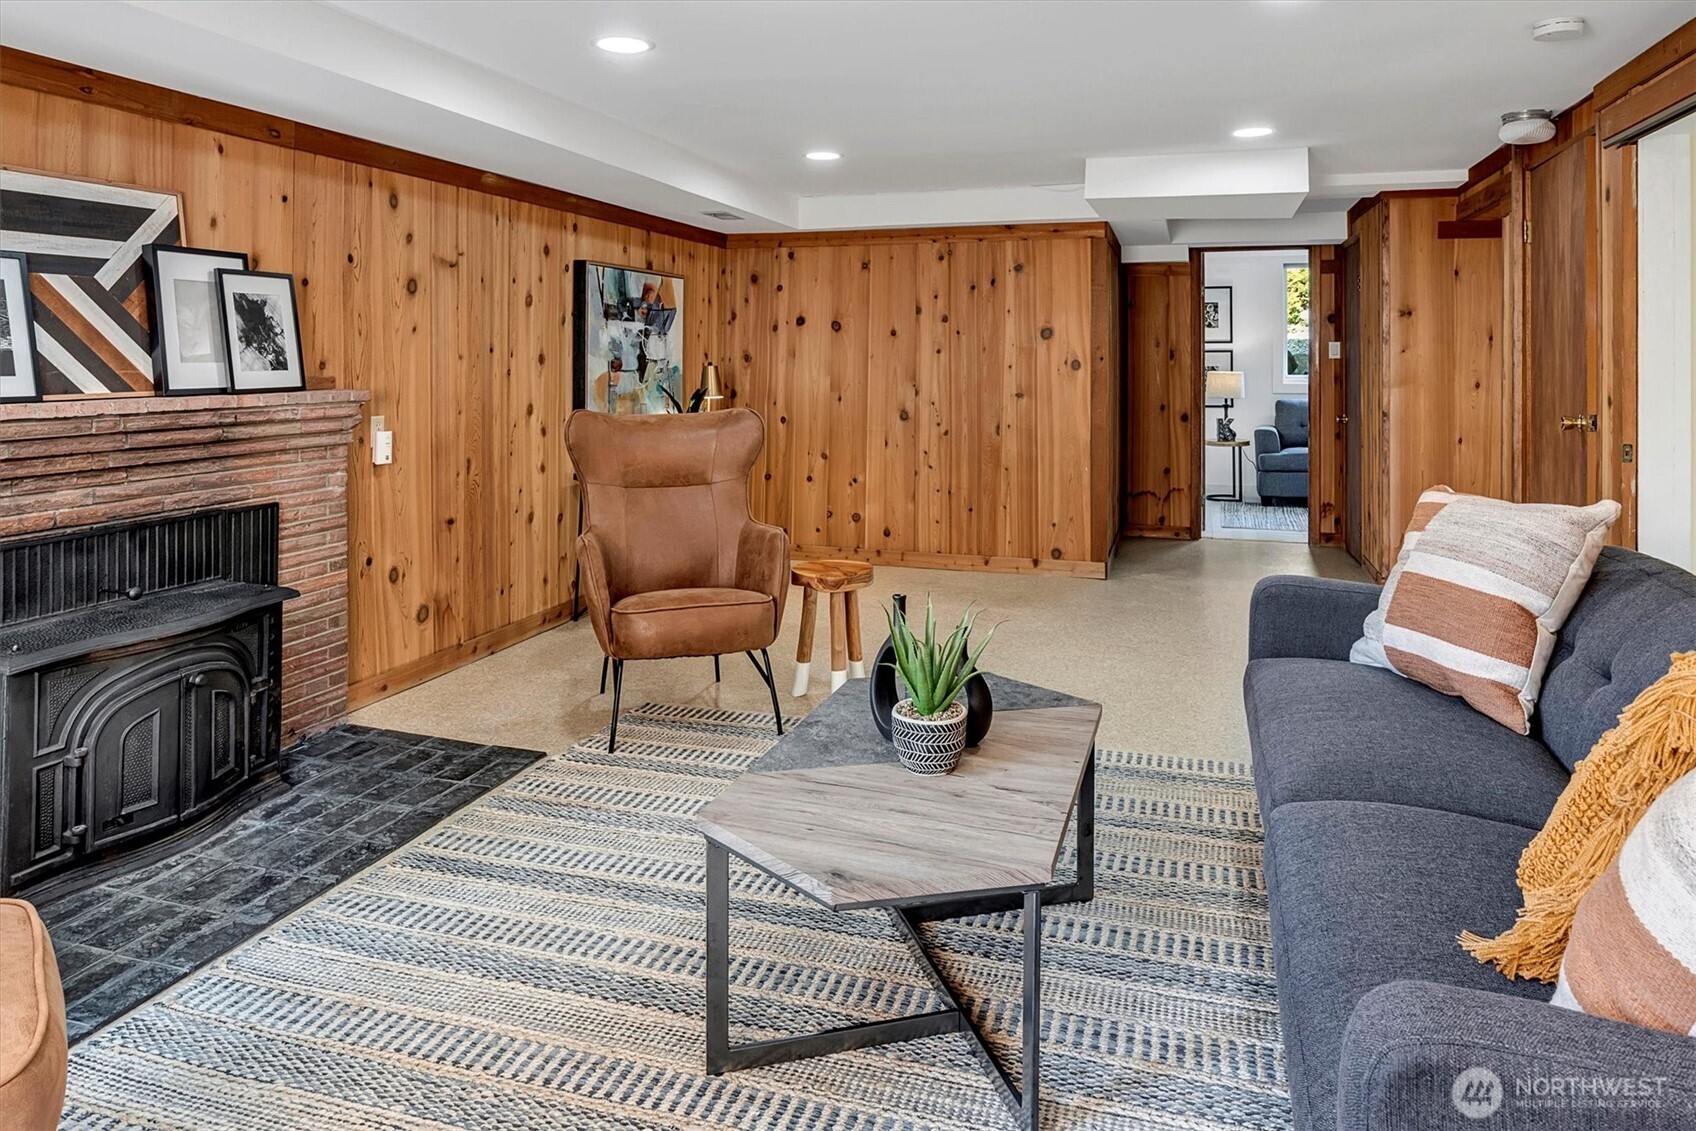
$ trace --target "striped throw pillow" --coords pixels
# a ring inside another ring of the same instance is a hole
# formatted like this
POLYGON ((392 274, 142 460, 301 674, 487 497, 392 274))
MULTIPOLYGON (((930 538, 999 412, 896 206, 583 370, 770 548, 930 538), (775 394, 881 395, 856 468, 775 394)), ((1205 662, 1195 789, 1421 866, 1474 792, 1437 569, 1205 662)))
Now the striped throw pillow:
POLYGON ((1628 836, 1620 854, 1586 894, 1577 909, 1552 1003, 1590 1014, 1696 1036, 1696 773, 1685 775, 1658 798, 1628 836))
POLYGON ((1369 615, 1350 656, 1354 662, 1388 668, 1446 694, 1459 696, 1483 714, 1520 733, 1528 733, 1541 684, 1557 635, 1588 580, 1609 528, 1621 511, 1612 499, 1584 507, 1519 503, 1458 494, 1443 486, 1422 493, 1376 611, 1369 615))

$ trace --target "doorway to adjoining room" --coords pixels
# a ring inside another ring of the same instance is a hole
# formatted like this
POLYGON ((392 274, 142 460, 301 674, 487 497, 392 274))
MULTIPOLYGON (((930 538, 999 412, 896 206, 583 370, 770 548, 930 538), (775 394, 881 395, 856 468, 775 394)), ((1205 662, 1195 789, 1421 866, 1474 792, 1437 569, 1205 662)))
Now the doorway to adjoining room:
POLYGON ((1311 263, 1306 248, 1209 251, 1203 255, 1202 331, 1205 400, 1203 418, 1205 500, 1202 531, 1204 537, 1306 543, 1309 539, 1309 385, 1311 353, 1311 263))

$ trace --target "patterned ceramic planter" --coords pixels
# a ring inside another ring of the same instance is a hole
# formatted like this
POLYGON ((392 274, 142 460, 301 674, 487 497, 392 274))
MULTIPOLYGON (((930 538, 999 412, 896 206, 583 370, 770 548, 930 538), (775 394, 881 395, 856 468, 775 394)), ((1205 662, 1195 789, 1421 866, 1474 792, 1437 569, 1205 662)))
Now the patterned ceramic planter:
POLYGON ((901 765, 916 774, 928 776, 949 774, 958 764, 966 744, 967 709, 965 703, 957 700, 936 717, 925 718, 915 712, 911 699, 902 699, 891 712, 892 738, 901 765))

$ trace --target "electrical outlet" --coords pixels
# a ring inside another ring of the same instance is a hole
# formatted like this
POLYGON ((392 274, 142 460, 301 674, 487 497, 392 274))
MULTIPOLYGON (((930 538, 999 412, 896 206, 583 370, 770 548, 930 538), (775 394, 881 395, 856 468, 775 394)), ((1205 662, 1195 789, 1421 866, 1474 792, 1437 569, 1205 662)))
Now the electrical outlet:
POLYGON ((1627 443, 1622 445, 1622 462, 1628 464, 1634 462, 1634 445, 1627 443))

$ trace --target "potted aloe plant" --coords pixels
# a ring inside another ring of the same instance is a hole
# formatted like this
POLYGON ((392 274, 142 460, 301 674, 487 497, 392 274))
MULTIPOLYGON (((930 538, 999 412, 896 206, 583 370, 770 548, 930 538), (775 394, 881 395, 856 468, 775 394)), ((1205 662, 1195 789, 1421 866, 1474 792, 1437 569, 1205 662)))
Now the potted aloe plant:
POLYGON ((909 694, 895 704, 891 716, 892 737, 899 761, 909 770, 920 775, 945 775, 955 769, 965 748, 967 707, 958 697, 977 670, 977 662, 995 633, 993 627, 972 650, 968 640, 977 615, 969 606, 947 638, 939 643, 933 603, 928 597, 923 639, 912 632, 904 611, 886 610, 894 666, 909 694))

